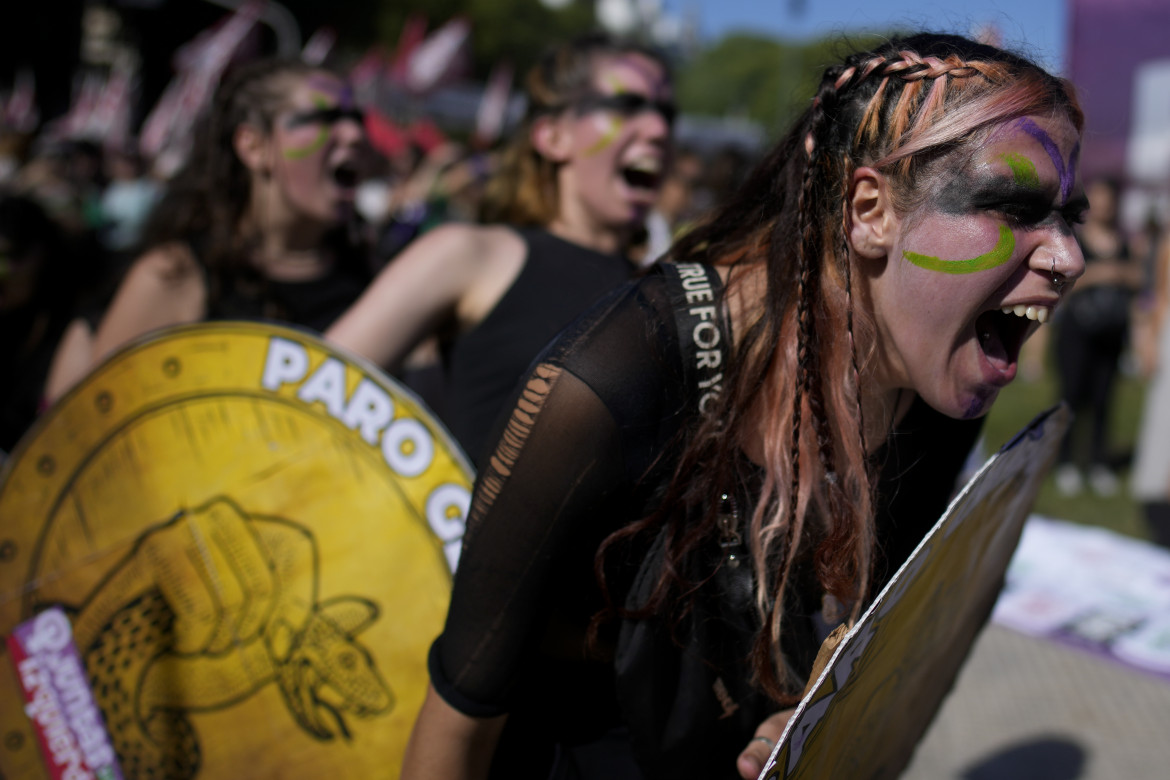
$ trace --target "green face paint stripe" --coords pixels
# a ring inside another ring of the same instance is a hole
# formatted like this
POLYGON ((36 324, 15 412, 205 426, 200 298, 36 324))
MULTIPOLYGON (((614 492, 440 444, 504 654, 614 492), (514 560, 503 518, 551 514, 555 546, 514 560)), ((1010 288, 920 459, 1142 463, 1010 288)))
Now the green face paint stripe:
POLYGON ((1040 181, 1033 162, 1024 155, 1009 152, 1001 156, 1011 170, 1016 183, 1024 186, 1040 188, 1040 181))
MULTIPOLYGON (((600 152, 612 143, 620 133, 623 125, 623 119, 616 117, 612 117, 610 126, 600 139, 584 151, 585 156, 591 156, 600 152)), ((610 74, 607 79, 614 95, 623 94, 627 91, 623 83, 616 75, 610 74)))
POLYGON ((619 134, 623 124, 621 119, 613 116, 610 120, 610 127, 597 142, 585 150, 584 154, 588 156, 598 153, 604 149, 614 141, 619 134))
MULTIPOLYGON (((286 159, 295 160, 302 159, 315 153, 325 146, 328 141, 331 128, 327 126, 322 126, 315 140, 305 147, 286 149, 283 154, 286 159)), ((323 97, 313 96, 313 103, 318 109, 325 110, 329 109, 331 105, 327 99, 323 97)))
POLYGON ((916 266, 928 270, 951 274, 966 274, 993 269, 1007 262, 1012 256, 1015 246, 1014 234, 1005 224, 999 227, 999 240, 990 252, 967 260, 951 261, 907 251, 903 252, 904 258, 916 266))

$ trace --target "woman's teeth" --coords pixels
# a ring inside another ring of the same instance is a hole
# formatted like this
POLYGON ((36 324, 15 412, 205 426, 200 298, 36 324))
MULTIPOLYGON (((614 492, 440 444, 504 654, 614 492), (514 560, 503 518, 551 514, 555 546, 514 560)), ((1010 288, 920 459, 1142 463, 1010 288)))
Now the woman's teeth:
POLYGON ((650 175, 659 175, 662 171, 662 160, 655 158, 638 158, 628 163, 625 167, 630 170, 650 175))
POLYGON ((1037 321, 1043 324, 1047 322, 1050 314, 1050 309, 1042 306, 1035 306, 1017 305, 1013 307, 1003 307, 1001 310, 1003 314, 1013 314, 1019 317, 1026 317, 1027 319, 1037 321))

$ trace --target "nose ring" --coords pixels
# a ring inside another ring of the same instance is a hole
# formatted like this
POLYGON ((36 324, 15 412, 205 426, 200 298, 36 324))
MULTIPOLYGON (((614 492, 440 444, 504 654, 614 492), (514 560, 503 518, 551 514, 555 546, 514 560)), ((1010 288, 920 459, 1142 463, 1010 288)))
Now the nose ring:
POLYGON ((1062 293, 1063 289, 1067 283, 1067 278, 1061 273, 1056 270, 1055 258, 1052 258, 1051 265, 1052 284, 1059 297, 1062 293))

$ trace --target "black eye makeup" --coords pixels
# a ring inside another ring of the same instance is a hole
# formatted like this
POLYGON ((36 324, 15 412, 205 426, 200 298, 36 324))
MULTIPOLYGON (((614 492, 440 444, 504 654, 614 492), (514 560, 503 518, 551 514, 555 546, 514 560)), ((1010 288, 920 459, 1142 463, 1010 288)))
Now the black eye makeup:
POLYGON ((677 105, 671 100, 652 100, 644 95, 633 92, 622 92, 608 95, 598 94, 588 95, 574 102, 573 107, 578 113, 603 110, 613 112, 625 118, 632 118, 643 112, 651 111, 659 114, 668 124, 672 124, 677 114, 677 105))
POLYGON ((315 125, 319 124, 332 125, 348 119, 361 124, 365 121, 363 111, 355 107, 343 107, 338 105, 330 107, 323 107, 293 114, 286 119, 285 124, 286 129, 295 129, 307 125, 315 125))
POLYGON ((943 212, 957 215, 984 212, 996 213, 1004 217, 1015 227, 1026 229, 1038 226, 1057 216, 1070 225, 1081 221, 1088 204, 1083 196, 1071 199, 1062 206, 1054 206, 1055 188, 1029 185, 1004 176, 978 176, 973 182, 966 174, 956 177, 943 188, 936 200, 937 207, 943 212))

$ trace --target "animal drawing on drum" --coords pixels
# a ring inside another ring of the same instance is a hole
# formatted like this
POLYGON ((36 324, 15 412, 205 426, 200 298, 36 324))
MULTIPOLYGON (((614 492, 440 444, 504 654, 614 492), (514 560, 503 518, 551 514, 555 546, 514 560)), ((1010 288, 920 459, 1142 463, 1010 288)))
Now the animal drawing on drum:
POLYGON ((354 594, 319 600, 320 564, 316 540, 306 527, 283 518, 248 514, 229 497, 219 496, 149 528, 73 612, 74 637, 85 662, 96 701, 101 708, 126 777, 192 778, 201 768, 201 745, 189 714, 230 709, 274 682, 301 731, 317 740, 350 739, 345 717, 371 718, 391 712, 396 697, 376 667, 372 654, 355 638, 379 618, 378 604, 354 594))

